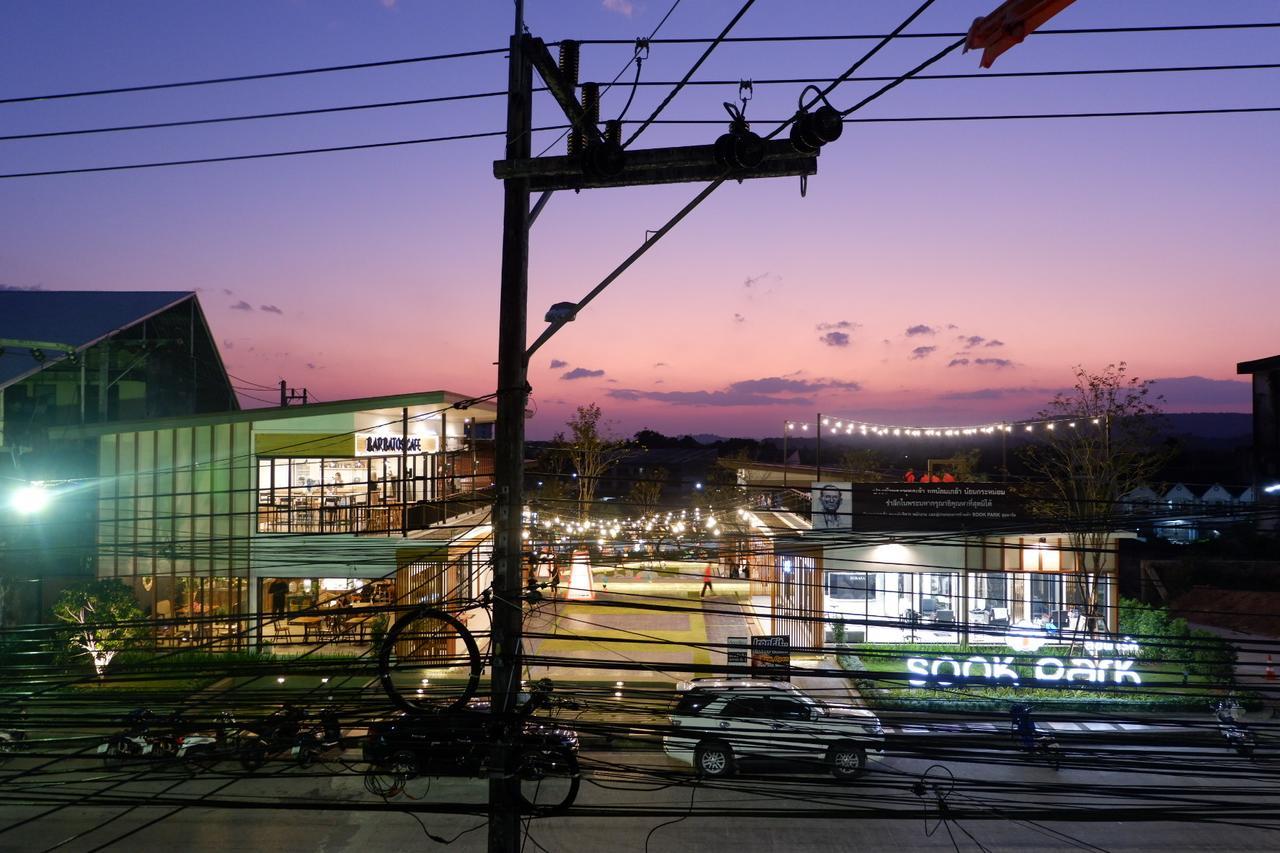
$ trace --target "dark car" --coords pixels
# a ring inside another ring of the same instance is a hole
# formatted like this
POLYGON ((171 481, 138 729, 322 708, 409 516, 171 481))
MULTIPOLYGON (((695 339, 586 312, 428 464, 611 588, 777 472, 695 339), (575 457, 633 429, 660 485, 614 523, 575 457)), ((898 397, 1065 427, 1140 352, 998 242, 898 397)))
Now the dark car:
MULTIPOLYGON (((370 764, 365 786, 378 796, 391 797, 403 792, 405 781, 417 777, 450 776, 487 777, 492 761, 494 721, 485 702, 474 702, 461 710, 438 713, 402 713, 371 724, 364 745, 364 760, 370 764)), ((576 732, 546 720, 526 716, 522 719, 517 770, 520 796, 528 810, 537 813, 555 813, 570 807, 579 789, 578 740, 576 732)))

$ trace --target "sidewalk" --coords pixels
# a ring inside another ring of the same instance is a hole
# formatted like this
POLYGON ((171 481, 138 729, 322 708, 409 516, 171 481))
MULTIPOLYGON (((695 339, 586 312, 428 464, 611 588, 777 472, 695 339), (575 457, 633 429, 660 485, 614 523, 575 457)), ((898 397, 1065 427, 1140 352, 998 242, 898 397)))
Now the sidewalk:
POLYGON ((1276 667, 1280 666, 1280 638, 1241 632, 1225 628, 1192 622, 1191 627, 1205 630, 1231 642, 1237 648, 1237 661, 1234 668, 1236 682, 1242 688, 1259 694, 1265 704, 1272 708, 1280 708, 1280 677, 1266 678, 1269 657, 1277 658, 1271 662, 1273 674, 1280 676, 1280 671, 1276 667))

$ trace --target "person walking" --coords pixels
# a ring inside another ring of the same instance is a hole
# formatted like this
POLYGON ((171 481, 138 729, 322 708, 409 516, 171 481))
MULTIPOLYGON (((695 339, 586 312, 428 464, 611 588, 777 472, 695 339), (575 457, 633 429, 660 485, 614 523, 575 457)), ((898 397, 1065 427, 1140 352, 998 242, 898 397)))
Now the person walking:
POLYGON ((709 561, 705 566, 703 575, 704 581, 700 594, 700 598, 704 597, 709 592, 715 593, 712 586, 712 565, 709 561))
POLYGON ((268 590, 271 600, 271 609, 272 615, 277 616, 283 615, 286 610, 287 595, 289 590, 289 585, 287 580, 281 579, 276 579, 269 585, 268 590))

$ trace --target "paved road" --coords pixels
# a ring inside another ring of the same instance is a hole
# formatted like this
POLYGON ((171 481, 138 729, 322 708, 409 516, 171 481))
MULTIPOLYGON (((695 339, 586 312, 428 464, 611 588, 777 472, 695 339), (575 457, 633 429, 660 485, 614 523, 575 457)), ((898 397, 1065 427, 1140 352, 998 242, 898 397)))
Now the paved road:
MULTIPOLYGON (((1210 743, 1193 746, 1110 743, 1100 748, 1077 746, 1059 772, 976 738, 975 733, 932 732, 892 736, 890 756, 855 785, 838 785, 824 776, 762 771, 719 782, 695 782, 685 769, 653 750, 584 753, 584 784, 571 815, 532 821, 526 850, 640 852, 651 829, 649 851, 955 850, 1057 850, 1274 850, 1280 847, 1280 832, 1207 823, 1204 818, 1242 811, 1250 822, 1280 813, 1280 764, 1264 755, 1253 761, 1237 758, 1210 743), (1126 822, 1120 808, 1168 817, 1164 822, 1126 822), (939 799, 956 820, 939 825, 939 799), (953 751, 939 745, 947 736, 957 739, 953 751), (923 780, 923 797, 912 791, 923 780)), ((364 790, 356 754, 306 771, 280 763, 249 777, 229 762, 194 777, 176 768, 146 767, 110 772, 91 760, 58 761, 35 773, 41 759, 20 756, 0 771, 0 851, 96 851, 309 851, 374 853, 384 850, 431 849, 438 845, 427 833, 446 839, 482 823, 482 817, 430 811, 449 803, 483 809, 485 782, 471 779, 416 780, 390 806, 364 790)), ((449 850, 485 850, 483 828, 460 838, 449 850)))

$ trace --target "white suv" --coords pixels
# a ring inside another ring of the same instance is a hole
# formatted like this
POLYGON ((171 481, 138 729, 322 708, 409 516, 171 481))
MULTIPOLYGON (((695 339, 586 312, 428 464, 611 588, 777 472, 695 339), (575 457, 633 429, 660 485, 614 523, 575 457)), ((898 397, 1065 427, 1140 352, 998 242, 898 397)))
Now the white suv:
POLYGON ((741 679, 698 679, 680 684, 681 693, 671 717, 672 733, 664 738, 664 749, 671 757, 690 765, 707 778, 729 775, 741 761, 786 761, 826 767, 838 780, 848 781, 862 773, 869 758, 881 759, 884 737, 878 718, 866 709, 829 704, 810 696, 788 682, 741 679))

